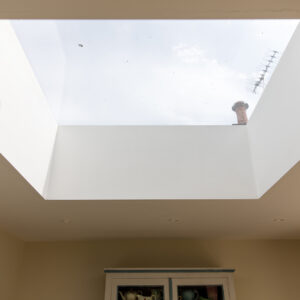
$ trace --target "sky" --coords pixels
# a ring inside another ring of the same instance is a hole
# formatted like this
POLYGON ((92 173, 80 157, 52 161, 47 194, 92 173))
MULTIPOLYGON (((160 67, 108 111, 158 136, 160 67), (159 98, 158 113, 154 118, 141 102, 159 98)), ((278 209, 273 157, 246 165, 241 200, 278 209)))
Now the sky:
POLYGON ((19 40, 42 88, 52 111, 60 125, 230 125, 236 122, 236 117, 231 108, 234 103, 241 100, 249 104, 248 116, 250 117, 266 86, 298 23, 298 20, 89 20, 16 20, 11 22, 19 40), (262 86, 253 94, 254 84, 273 50, 280 51, 262 86))

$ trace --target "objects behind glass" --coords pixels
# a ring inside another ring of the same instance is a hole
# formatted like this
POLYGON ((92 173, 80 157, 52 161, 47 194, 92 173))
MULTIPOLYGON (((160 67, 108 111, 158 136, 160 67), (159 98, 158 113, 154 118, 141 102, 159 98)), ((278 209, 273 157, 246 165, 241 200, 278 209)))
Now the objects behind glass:
POLYGON ((164 300, 164 287, 162 286, 118 286, 117 299, 118 300, 164 300))
POLYGON ((224 300, 223 286, 221 285, 200 285, 202 286, 196 285, 198 286, 178 286, 178 300, 224 300))

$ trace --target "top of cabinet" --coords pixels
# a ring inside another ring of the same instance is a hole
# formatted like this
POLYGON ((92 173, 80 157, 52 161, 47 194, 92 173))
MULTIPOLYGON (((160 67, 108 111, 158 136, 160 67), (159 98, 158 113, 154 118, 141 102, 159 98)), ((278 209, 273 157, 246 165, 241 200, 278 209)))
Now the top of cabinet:
POLYGON ((215 273, 231 273, 235 272, 235 269, 227 268, 206 268, 201 267, 197 268, 105 268, 104 271, 106 273, 215 273))

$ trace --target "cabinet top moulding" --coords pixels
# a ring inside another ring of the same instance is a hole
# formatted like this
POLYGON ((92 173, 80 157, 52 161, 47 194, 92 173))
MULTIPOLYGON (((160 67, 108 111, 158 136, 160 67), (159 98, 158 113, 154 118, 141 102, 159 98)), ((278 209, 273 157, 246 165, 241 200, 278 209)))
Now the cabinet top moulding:
POLYGON ((231 273, 235 272, 235 269, 227 268, 206 268, 200 267, 198 268, 105 268, 104 271, 106 273, 231 273))

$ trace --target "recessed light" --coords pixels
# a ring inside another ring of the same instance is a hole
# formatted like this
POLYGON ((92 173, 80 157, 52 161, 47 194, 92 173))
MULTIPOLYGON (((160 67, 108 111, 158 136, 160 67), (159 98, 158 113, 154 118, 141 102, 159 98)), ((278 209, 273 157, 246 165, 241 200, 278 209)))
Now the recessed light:
POLYGON ((288 220, 285 218, 275 218, 274 217, 273 222, 279 223, 281 222, 285 222, 288 220))
POLYGON ((168 217, 168 222, 170 223, 177 224, 183 222, 178 218, 174 217, 170 217, 169 219, 168 217))
POLYGON ((72 221, 68 218, 64 218, 60 221, 65 224, 68 224, 72 221))

